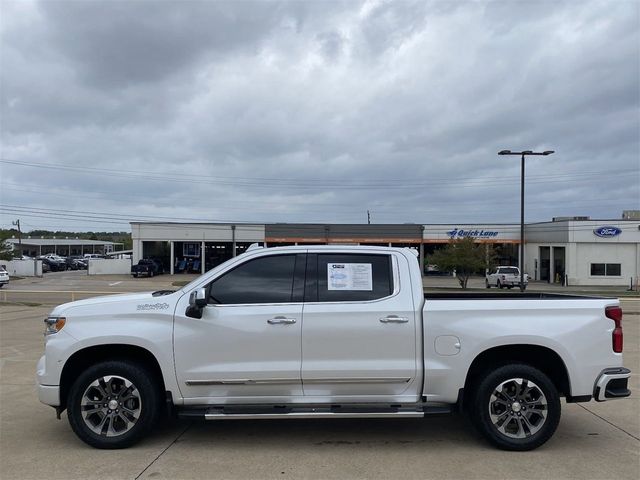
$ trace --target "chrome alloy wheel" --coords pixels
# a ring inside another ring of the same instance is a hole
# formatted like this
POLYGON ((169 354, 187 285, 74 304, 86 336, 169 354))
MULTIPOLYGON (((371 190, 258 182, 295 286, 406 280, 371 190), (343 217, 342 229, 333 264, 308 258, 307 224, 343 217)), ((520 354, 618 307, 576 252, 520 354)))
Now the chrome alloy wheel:
POLYGON ((497 430, 502 434, 510 438, 522 439, 527 438, 537 433, 542 427, 546 421, 548 409, 547 399, 539 386, 530 380, 519 378, 513 378, 500 383, 492 392, 489 402, 489 413, 491 421, 497 430))
POLYGON ((119 436, 131 430, 138 420, 140 416, 142 404, 139 391, 133 383, 121 376, 104 376, 95 380, 87 387, 82 396, 81 405, 82 418, 89 429, 99 435, 109 437, 119 436))

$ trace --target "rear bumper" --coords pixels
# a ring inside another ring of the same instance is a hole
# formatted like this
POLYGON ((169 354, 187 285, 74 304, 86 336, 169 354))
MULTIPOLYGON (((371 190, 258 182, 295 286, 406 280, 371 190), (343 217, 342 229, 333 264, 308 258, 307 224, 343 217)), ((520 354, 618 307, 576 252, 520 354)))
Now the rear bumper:
POLYGON ((593 396, 595 400, 600 402, 620 398, 624 398, 630 396, 631 392, 628 388, 628 380, 631 374, 629 369, 622 367, 618 367, 614 368, 608 368, 602 371, 595 383, 593 396))

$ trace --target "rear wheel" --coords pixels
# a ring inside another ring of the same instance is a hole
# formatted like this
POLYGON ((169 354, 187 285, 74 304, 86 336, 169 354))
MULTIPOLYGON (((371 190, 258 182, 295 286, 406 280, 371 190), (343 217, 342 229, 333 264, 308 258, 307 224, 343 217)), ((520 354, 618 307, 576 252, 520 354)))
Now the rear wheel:
POLYGON ((160 408, 160 393, 150 380, 154 377, 146 369, 132 362, 124 361, 108 361, 91 366, 79 376, 72 386, 68 398, 68 417, 71 427, 79 438, 93 447, 105 449, 125 448, 136 442, 149 431, 157 419, 160 408))
POLYGON ((476 428, 493 445, 505 450, 522 451, 535 449, 545 443, 554 433, 559 423, 561 411, 560 400, 556 387, 544 373, 528 365, 516 364, 501 367, 489 372, 472 394, 471 418, 476 428))

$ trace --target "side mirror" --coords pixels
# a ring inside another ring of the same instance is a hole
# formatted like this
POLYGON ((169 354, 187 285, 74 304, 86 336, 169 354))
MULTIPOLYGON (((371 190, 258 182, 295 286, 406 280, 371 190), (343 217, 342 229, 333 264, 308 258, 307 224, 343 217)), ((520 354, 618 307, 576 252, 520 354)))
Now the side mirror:
POLYGON ((204 308, 207 304, 207 296, 205 288, 200 288, 190 293, 189 304, 191 307, 204 308))
POLYGON ((185 315, 189 317, 200 319, 202 316, 203 309, 207 304, 207 294, 205 288, 200 288, 190 293, 189 299, 189 305, 186 310, 185 315))

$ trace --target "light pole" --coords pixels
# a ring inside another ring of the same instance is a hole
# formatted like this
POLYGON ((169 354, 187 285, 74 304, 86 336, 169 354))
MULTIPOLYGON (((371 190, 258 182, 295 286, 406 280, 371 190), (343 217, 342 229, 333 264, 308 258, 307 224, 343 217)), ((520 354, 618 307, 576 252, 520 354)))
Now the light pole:
POLYGON ((498 153, 498 155, 517 155, 521 156, 521 189, 520 208, 521 212, 520 231, 520 246, 519 259, 520 281, 519 287, 521 292, 523 292, 525 288, 524 283, 524 195, 525 163, 525 156, 529 155, 532 156, 546 156, 554 153, 553 149, 541 152, 534 152, 529 150, 518 152, 513 152, 509 150, 503 150, 498 153))

